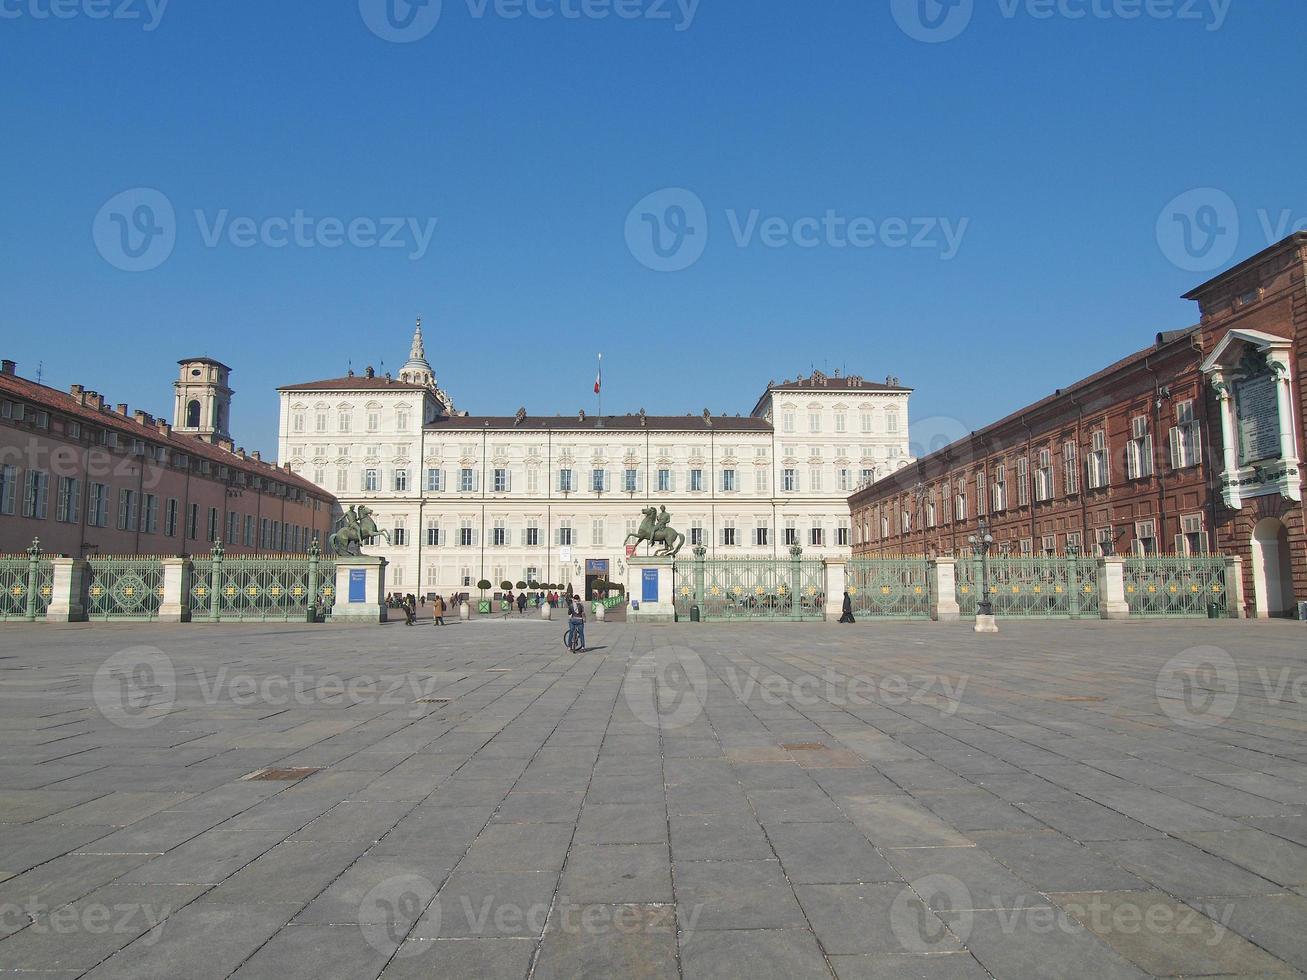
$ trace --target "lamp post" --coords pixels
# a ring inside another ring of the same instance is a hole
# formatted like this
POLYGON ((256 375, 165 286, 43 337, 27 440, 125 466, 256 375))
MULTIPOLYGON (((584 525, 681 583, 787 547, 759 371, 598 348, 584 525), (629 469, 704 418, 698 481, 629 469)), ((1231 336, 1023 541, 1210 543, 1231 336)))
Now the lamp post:
POLYGON ((993 611, 993 607, 990 596, 988 570, 988 555, 995 541, 990 533, 985 519, 981 517, 976 534, 970 535, 968 540, 975 556, 981 559, 981 595, 977 602, 977 613, 975 631, 990 633, 998 631, 993 611))

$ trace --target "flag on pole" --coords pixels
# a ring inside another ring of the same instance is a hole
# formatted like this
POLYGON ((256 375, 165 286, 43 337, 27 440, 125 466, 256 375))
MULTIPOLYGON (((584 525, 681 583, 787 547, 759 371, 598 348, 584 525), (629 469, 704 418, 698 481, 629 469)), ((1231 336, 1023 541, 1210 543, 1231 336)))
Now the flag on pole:
POLYGON ((602 354, 599 354, 599 363, 598 372, 594 384, 594 393, 599 395, 601 391, 602 373, 602 354))

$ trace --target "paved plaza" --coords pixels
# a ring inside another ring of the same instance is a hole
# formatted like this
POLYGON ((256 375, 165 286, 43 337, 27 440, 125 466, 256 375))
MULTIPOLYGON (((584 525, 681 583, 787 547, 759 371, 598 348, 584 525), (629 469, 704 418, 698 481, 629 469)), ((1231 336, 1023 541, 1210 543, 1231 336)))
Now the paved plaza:
POLYGON ((561 647, 561 624, 528 619, 431 626, 4 626, 0 640, 0 976, 55 978, 673 978, 880 978, 1292 976, 1307 971, 1307 634, 1293 622, 1005 622, 1000 636, 977 636, 964 624, 589 625, 590 653, 574 657, 561 647))

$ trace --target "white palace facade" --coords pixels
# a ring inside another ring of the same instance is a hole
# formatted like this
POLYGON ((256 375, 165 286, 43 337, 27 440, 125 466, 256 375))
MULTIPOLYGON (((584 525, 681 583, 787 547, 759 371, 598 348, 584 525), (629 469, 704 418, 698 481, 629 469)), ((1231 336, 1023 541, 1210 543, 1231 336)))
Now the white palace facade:
POLYGON ((417 594, 474 590, 477 580, 559 582, 577 587, 600 576, 624 581, 627 536, 640 524, 642 508, 666 506, 673 527, 686 535, 682 559, 702 544, 711 558, 778 556, 799 543, 808 557, 851 555, 849 495, 859 484, 882 477, 908 463, 908 390, 892 377, 878 384, 855 375, 823 374, 768 384, 749 415, 612 415, 532 416, 523 409, 504 416, 477 416, 459 411, 439 385, 425 356, 419 320, 408 359, 395 378, 373 372, 283 387, 280 394, 279 459, 295 472, 336 495, 342 508, 366 503, 391 540, 377 539, 367 551, 388 559, 388 587, 417 594))

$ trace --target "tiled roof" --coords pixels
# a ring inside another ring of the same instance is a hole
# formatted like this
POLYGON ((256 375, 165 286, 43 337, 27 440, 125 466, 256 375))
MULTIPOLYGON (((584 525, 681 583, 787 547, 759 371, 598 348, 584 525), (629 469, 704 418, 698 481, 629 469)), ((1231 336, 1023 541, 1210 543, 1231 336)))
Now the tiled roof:
POLYGON ((256 475, 300 489, 321 499, 332 500, 334 496, 310 481, 272 463, 255 460, 206 441, 192 434, 173 431, 166 434, 156 426, 139 423, 134 417, 121 415, 107 406, 103 409, 83 404, 74 396, 15 375, 0 374, 0 394, 114 431, 202 459, 224 465, 252 476, 256 475))
POLYGON ((278 391, 305 391, 320 390, 343 391, 406 390, 426 390, 421 386, 385 377, 369 377, 364 376, 350 376, 291 385, 281 386, 278 391))
POLYGON ((749 416, 712 416, 706 420, 703 415, 663 416, 628 414, 615 416, 587 416, 583 419, 573 416, 456 416, 440 418, 426 425, 428 431, 467 431, 471 430, 508 431, 611 431, 615 432, 646 431, 689 431, 770 432, 772 428, 767 419, 749 416))
POLYGON ((818 370, 811 377, 769 383, 768 390, 774 391, 878 391, 909 392, 913 389, 898 384, 895 378, 892 383, 881 383, 868 381, 857 375, 839 376, 828 376, 818 370))

